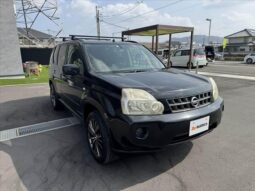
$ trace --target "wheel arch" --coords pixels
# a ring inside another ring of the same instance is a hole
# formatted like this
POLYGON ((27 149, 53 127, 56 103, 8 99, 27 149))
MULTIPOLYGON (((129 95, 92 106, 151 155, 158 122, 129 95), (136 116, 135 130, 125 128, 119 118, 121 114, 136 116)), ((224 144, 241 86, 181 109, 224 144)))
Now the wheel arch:
POLYGON ((86 120, 89 114, 90 113, 95 110, 99 112, 103 119, 104 120, 108 119, 108 116, 105 110, 101 104, 99 102, 92 98, 87 98, 87 99, 83 101, 83 109, 82 107, 83 112, 83 116, 84 120, 86 120))

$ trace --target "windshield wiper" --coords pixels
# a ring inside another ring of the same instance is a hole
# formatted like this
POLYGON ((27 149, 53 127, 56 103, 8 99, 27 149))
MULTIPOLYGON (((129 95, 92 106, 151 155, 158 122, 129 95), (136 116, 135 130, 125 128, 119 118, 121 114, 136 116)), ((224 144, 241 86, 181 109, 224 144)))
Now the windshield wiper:
POLYGON ((124 70, 112 71, 110 72, 117 73, 131 73, 142 72, 146 70, 137 69, 135 70, 124 70))
POLYGON ((132 69, 126 70, 122 70, 114 71, 110 71, 113 73, 132 73, 143 72, 154 71, 158 71, 162 69, 160 68, 152 68, 150 69, 136 69, 130 70, 132 69))

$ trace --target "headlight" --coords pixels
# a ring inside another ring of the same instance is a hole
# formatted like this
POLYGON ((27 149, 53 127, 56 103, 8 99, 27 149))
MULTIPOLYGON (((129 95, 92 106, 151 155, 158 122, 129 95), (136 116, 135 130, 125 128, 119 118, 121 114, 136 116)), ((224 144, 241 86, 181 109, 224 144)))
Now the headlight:
POLYGON ((213 89, 213 100, 215 101, 219 96, 218 88, 216 83, 213 79, 213 78, 210 77, 209 79, 213 89))
POLYGON ((125 88, 123 89, 122 90, 122 96, 121 101, 122 113, 128 115, 158 115, 163 113, 164 109, 164 107, 162 103, 158 101, 149 93, 144 90, 139 89, 125 88))

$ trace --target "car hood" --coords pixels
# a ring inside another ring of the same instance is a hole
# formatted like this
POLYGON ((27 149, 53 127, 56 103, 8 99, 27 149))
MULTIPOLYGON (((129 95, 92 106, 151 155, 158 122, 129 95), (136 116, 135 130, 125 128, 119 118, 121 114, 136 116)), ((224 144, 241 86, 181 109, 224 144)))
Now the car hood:
POLYGON ((207 78, 202 76, 198 75, 192 73, 174 69, 169 69, 167 70, 156 71, 150 72, 123 73, 110 73, 112 74, 106 73, 97 75, 97 77, 119 88, 136 88, 143 89, 151 93, 158 98, 169 96, 173 97, 180 96, 192 95, 197 94, 204 92, 211 91, 211 86, 207 78))

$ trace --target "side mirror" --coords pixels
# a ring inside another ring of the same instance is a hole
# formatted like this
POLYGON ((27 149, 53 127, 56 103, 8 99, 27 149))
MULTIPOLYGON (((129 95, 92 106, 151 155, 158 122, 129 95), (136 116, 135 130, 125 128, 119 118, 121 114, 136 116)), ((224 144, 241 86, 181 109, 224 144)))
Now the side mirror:
POLYGON ((63 66, 62 69, 64 75, 72 75, 70 76, 78 75, 80 72, 80 70, 78 66, 74 64, 67 64, 63 66))

